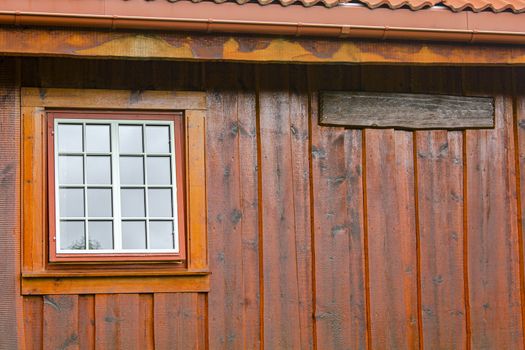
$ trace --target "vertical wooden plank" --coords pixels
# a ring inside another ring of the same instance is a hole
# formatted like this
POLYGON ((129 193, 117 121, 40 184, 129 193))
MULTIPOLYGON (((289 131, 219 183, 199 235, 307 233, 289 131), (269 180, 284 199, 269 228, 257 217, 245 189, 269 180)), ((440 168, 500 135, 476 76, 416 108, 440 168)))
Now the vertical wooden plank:
POLYGON ((139 339, 138 348, 141 349, 150 350, 154 349, 154 333, 153 298, 153 294, 141 294, 139 298, 139 339))
POLYGON ((41 176, 46 168, 47 155, 45 151, 46 149, 46 127, 43 109, 22 107, 23 147, 24 156, 23 163, 23 218, 24 228, 33 234, 24 235, 23 244, 23 269, 26 271, 38 271, 44 269, 44 262, 45 250, 44 245, 47 220, 45 207, 46 209, 47 186, 46 179, 41 176))
POLYGON ((139 316, 140 309, 139 306, 139 294, 118 294, 118 337, 114 341, 120 349, 133 350, 133 349, 140 350, 144 350, 139 345, 141 337, 140 329, 139 316))
POLYGON ((432 131, 430 132, 416 132, 417 146, 418 203, 421 263, 421 285, 423 321, 423 333, 424 345, 431 348, 450 349, 460 349, 466 346, 466 330, 463 270, 463 174, 462 137, 461 132, 432 131))
POLYGON ((79 348, 83 350, 88 350, 95 349, 95 299, 94 295, 79 295, 78 300, 78 320, 79 342, 79 348))
POLYGON ((23 346, 22 341, 23 321, 22 315, 23 301, 19 291, 20 253, 20 177, 20 141, 21 130, 19 110, 19 61, 12 58, 2 58, 0 62, 0 151, 0 253, 2 260, 0 267, 0 284, 2 285, 3 297, 0 301, 0 348, 13 349, 23 346))
POLYGON ((519 243, 517 221, 517 205, 515 155, 515 146, 513 128, 513 102, 509 91, 511 87, 510 70, 479 69, 465 69, 465 89, 467 93, 486 93, 496 95, 496 127, 492 130, 466 130, 467 216, 468 254, 468 271, 470 310, 471 348, 476 349, 515 349, 524 347, 521 311, 520 278, 519 243))
POLYGON ((95 340, 97 349, 102 349, 113 348, 117 344, 118 334, 119 312, 118 307, 118 294, 97 294, 95 297, 95 340))
POLYGON ((360 83, 359 70, 354 67, 311 67, 309 78, 312 92, 311 103, 311 148, 313 211, 315 258, 316 325, 317 343, 318 348, 350 349, 365 349, 367 345, 367 333, 364 246, 361 131, 335 127, 319 126, 318 121, 318 100, 317 91, 331 87, 338 89, 356 89, 360 83), (326 76, 334 77, 329 81, 325 80, 326 76))
MULTIPOLYGON (((261 340, 260 327, 260 321, 259 244, 259 218, 258 167, 256 113, 256 98, 252 80, 247 80, 239 90, 237 94, 238 151, 239 155, 239 188, 241 215, 240 224, 242 251, 242 258, 241 263, 243 276, 242 280, 243 294, 242 313, 243 341, 242 348, 247 349, 256 349, 260 347, 261 340)), ((252 76, 253 70, 251 67, 248 71, 244 69, 241 74, 245 76, 252 76)))
MULTIPOLYGON (((387 129, 383 130, 366 130, 364 136, 365 143, 366 209, 367 216, 366 221, 367 226, 370 306, 370 331, 372 348, 376 347, 413 349, 419 347, 418 273, 414 179, 413 134, 409 132, 387 129)), ((364 90, 402 92, 410 91, 410 70, 405 67, 381 66, 362 67, 361 79, 364 90)))
POLYGON ((523 235, 525 231, 525 222, 523 218, 525 217, 525 78, 525 71, 522 67, 513 69, 513 78, 515 105, 514 135, 515 147, 515 161, 517 179, 518 213, 518 236, 520 259, 520 272, 522 325, 525 328, 525 239, 523 235))
POLYGON ((307 73, 307 68, 300 66, 290 66, 290 132, 293 195, 294 213, 295 249, 297 272, 298 306, 300 329, 299 327, 301 349, 312 349, 314 345, 313 313, 312 272, 312 240, 310 190, 310 166, 309 103, 307 73))
POLYGON ((187 208, 188 216, 188 229, 191 233, 191 240, 189 245, 188 258, 188 268, 192 270, 202 270, 208 267, 206 223, 206 215, 205 150, 204 137, 205 131, 204 121, 205 111, 200 111, 188 110, 186 113, 186 133, 187 141, 186 145, 188 166, 187 182, 188 190, 188 204, 187 208))
MULTIPOLYGON (((422 329, 422 346, 443 349, 464 349, 467 343, 466 322, 466 305, 463 273, 464 269, 463 258, 463 211, 464 207, 463 190, 463 133, 458 131, 415 131, 416 146, 417 184, 420 265, 422 329)), ((413 67, 411 70, 412 92, 461 94, 461 68, 413 67)))
POLYGON ((301 339, 298 330, 300 326, 298 279, 296 248, 295 215, 293 176, 291 150, 290 110, 289 85, 289 66, 260 66, 258 73, 260 84, 259 98, 261 173, 261 182, 263 186, 261 196, 263 260, 263 269, 264 291, 263 295, 264 341, 264 348, 301 348, 301 339))
POLYGON ((260 343, 259 322, 260 299, 259 292, 259 252, 257 158, 257 142, 255 100, 253 81, 253 68, 229 64, 208 65, 208 111, 206 121, 207 142, 206 147, 207 177, 208 231, 210 252, 211 290, 209 297, 209 332, 210 348, 219 349, 242 348, 258 348, 260 343))
POLYGON ((47 295, 43 297, 43 315, 44 319, 43 326, 43 349, 79 349, 78 316, 78 296, 74 295, 47 295))
POLYGON ((202 332, 202 322, 204 322, 204 316, 198 312, 203 308, 198 304, 204 300, 199 297, 199 293, 155 293, 154 298, 155 345, 155 349, 203 349, 199 346, 206 343, 204 339, 205 335, 202 332))
POLYGON ((387 348, 418 349, 417 280, 415 212, 414 189, 413 150, 412 133, 388 130, 366 130, 366 177, 368 242, 370 282, 370 308, 372 344, 387 348))
POLYGON ((26 296, 24 299, 24 306, 23 310, 24 314, 24 324, 25 350, 41 350, 43 347, 43 298, 40 296, 26 296))

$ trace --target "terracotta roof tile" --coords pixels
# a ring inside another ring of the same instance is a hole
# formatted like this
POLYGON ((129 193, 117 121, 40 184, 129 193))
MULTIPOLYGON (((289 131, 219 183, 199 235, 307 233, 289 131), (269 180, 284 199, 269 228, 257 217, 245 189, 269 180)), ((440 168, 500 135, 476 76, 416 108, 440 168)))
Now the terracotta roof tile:
MULTIPOLYGON (((405 8, 409 8, 413 10, 418 10, 431 7, 437 5, 441 5, 446 7, 455 12, 470 10, 474 12, 489 11, 496 12, 510 11, 516 13, 520 13, 525 12, 525 0, 211 0, 217 3, 230 2, 234 2, 241 4, 257 1, 260 5, 266 5, 272 3, 279 3, 284 6, 296 4, 301 4, 308 7, 321 4, 327 7, 331 8, 343 3, 361 3, 372 9, 380 7, 387 7, 392 9, 405 8)), ((195 2, 206 1, 209 0, 191 0, 195 2)), ((178 0, 167 0, 173 2, 178 0)))

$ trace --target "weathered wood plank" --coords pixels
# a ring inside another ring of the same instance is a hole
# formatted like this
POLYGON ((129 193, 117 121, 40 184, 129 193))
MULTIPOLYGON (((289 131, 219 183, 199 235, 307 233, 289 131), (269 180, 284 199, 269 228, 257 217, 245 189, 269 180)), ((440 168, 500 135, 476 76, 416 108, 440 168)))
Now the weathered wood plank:
POLYGON ((118 294, 118 337, 117 341, 120 349, 139 350, 144 350, 145 348, 139 346, 143 334, 141 332, 140 315, 139 294, 118 294))
POLYGON ((358 92, 332 91, 320 92, 320 120, 321 124, 346 126, 351 127, 368 127, 414 129, 454 129, 477 128, 489 128, 494 126, 494 106, 493 99, 489 97, 470 97, 423 94, 358 92))
POLYGON ((139 334, 140 332, 138 347, 139 349, 152 350, 154 349, 154 313, 153 294, 139 294, 139 334))
POLYGON ((296 248, 295 213, 291 144, 290 113, 290 103, 289 94, 282 91, 289 91, 289 66, 261 66, 258 75, 260 82, 259 98, 260 114, 260 152, 262 191, 261 195, 263 260, 264 291, 263 295, 264 325, 264 347, 271 349, 292 349, 301 348, 300 334, 296 331, 300 326, 298 279, 296 248), (282 77, 278 81, 275 76, 282 77))
POLYGON ((19 67, 15 59, 0 59, 0 65, 0 214, 0 255, 2 259, 0 266, 0 281, 3 296, 0 300, 0 348, 15 349, 23 346, 21 337, 23 328, 23 319, 22 315, 23 301, 19 293, 20 249, 20 234, 21 230, 20 223, 20 158, 20 129, 18 75, 19 67))
POLYGON ((79 313, 78 320, 79 344, 79 348, 83 350, 95 350, 95 295, 79 295, 78 303, 78 307, 79 313))
POLYGON ((348 130, 338 127, 320 127, 318 123, 318 101, 316 91, 325 85, 332 85, 338 88, 355 88, 359 86, 360 72, 358 67, 329 67, 328 75, 335 78, 328 81, 322 78, 327 71, 320 67, 311 67, 309 71, 310 88, 312 92, 311 101, 311 136, 312 192, 313 198, 312 209, 315 255, 314 269, 315 273, 315 308, 316 340, 317 348, 344 349, 367 349, 367 332, 365 270, 365 254, 363 220, 362 153, 361 130, 348 130))
POLYGON ((209 332, 210 348, 217 349, 244 348, 260 348, 260 313, 258 194, 257 143, 255 93, 252 67, 239 71, 239 67, 231 64, 222 64, 211 70, 208 79, 208 117, 206 121, 207 140, 206 147, 207 175, 208 222, 210 254, 211 286, 214 292, 209 294, 209 332))
POLYGON ((78 296, 74 295, 49 295, 43 297, 43 315, 44 319, 43 328, 43 349, 79 349, 78 318, 78 296))
POLYGON ((155 346, 155 349, 180 349, 197 350, 204 349, 203 346, 205 344, 202 323, 205 319, 202 313, 203 309, 200 304, 203 300, 198 293, 156 293, 154 297, 155 346))
POLYGON ((420 245, 422 329, 424 343, 430 347, 445 349, 463 349, 466 345, 466 329, 463 269, 463 173, 462 136, 460 132, 432 131, 421 131, 416 134, 417 150, 417 180, 420 245))
POLYGON ((309 98, 307 84, 307 67, 293 66, 290 69, 290 109, 291 153, 293 184, 294 219, 295 239, 295 252, 298 278, 297 279, 298 294, 301 350, 314 349, 313 319, 312 262, 311 200, 310 185, 310 156, 309 147, 310 143, 309 132, 309 98))
POLYGON ((24 324, 25 350, 41 350, 43 346, 43 313, 43 296, 26 296, 24 299, 23 313, 24 311, 24 324))
POLYGON ((419 342, 418 333, 417 277, 415 212, 413 153, 412 135, 408 132, 395 132, 391 130, 366 130, 366 176, 368 247, 370 282, 370 303, 372 344, 387 348, 417 349, 419 342))
MULTIPOLYGON (((463 223, 464 201, 463 133, 459 131, 433 130, 415 132, 416 172, 418 206, 417 207, 419 239, 420 285, 421 299, 420 303, 422 346, 443 349, 465 349, 467 345, 467 324, 464 269, 464 227, 463 223)), ((448 67, 411 67, 411 92, 461 94, 461 69, 448 67)))
POLYGON ((510 96, 511 80, 510 72, 503 70, 497 71, 485 69, 465 69, 464 84, 467 93, 482 91, 495 94, 496 116, 496 125, 494 130, 466 130, 466 168, 467 180, 466 184, 467 212, 466 222, 467 228, 468 272, 470 312, 471 349, 516 349, 524 347, 523 321, 521 317, 520 266, 517 210, 515 143, 513 129, 514 118, 513 101, 510 96))
MULTIPOLYGON (((413 134, 406 131, 367 129, 363 131, 364 164, 365 228, 366 226, 370 332, 369 344, 371 348, 399 349, 418 349, 420 342, 419 333, 420 313, 418 307, 418 273, 416 237, 413 149, 413 134)), ((376 91, 405 92, 410 90, 410 69, 406 67, 366 66, 361 68, 361 88, 366 91, 376 91)))
POLYGON ((118 295, 112 294, 95 294, 95 339, 96 349, 115 348, 118 344, 118 326, 119 318, 118 295))

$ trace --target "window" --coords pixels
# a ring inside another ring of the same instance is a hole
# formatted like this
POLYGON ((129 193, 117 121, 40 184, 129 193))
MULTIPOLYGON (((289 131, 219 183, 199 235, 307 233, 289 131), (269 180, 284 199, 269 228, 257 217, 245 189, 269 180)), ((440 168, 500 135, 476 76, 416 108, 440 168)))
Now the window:
POLYGON ((179 292, 205 292, 209 290, 209 277, 207 245, 205 143, 206 93, 201 91, 169 91, 48 88, 44 89, 23 87, 21 91, 22 161, 22 232, 21 291, 23 295, 179 292))
POLYGON ((48 115, 49 143, 49 188, 55 191, 49 190, 51 261, 72 260, 91 260, 113 258, 136 260, 151 259, 153 255, 159 260, 175 260, 184 258, 184 242, 183 152, 182 113, 162 114, 134 113, 53 112, 48 115))

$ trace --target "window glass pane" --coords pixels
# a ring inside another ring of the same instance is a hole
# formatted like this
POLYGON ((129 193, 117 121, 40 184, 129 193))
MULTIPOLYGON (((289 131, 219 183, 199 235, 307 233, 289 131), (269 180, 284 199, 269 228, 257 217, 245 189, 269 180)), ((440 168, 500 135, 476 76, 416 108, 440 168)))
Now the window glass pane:
POLYGON ((144 189, 121 189, 121 199, 122 217, 145 217, 145 206, 144 189))
POLYGON ((86 160, 86 164, 87 168, 86 170, 87 184, 111 184, 111 160, 109 156, 88 156, 86 160))
POLYGON ((110 153, 110 125, 86 125, 86 152, 103 153, 110 153))
POLYGON ((83 184, 83 169, 84 169, 82 156, 60 156, 58 160, 58 175, 60 184, 83 184))
POLYGON ((82 125, 76 124, 58 124, 58 148, 59 152, 83 152, 83 142, 82 125))
POLYGON ((85 249, 85 236, 84 221, 61 221, 60 226, 60 249, 72 249, 74 250, 85 249))
POLYGON ((169 126, 146 126, 146 151, 149 153, 170 153, 170 145, 169 126))
POLYGON ((88 221, 89 237, 89 249, 113 249, 113 226, 112 221, 88 221))
POLYGON ((174 249, 174 242, 173 223, 170 221, 150 221, 150 249, 174 249))
POLYGON ((148 184, 155 185, 162 185, 171 184, 171 164, 170 157, 147 157, 147 170, 148 184))
POLYGON ((87 190, 88 199, 87 197, 88 207, 88 217, 112 217, 112 204, 111 189, 93 189, 91 188, 87 190))
POLYGON ((148 206, 149 216, 156 217, 172 217, 172 202, 171 189, 148 189, 148 206))
POLYGON ((142 153, 143 149, 142 126, 130 125, 119 125, 119 149, 120 153, 142 153))
POLYGON ((84 190, 81 188, 63 188, 59 190, 59 197, 60 217, 84 217, 84 190))
POLYGON ((131 185, 140 184, 144 184, 144 176, 143 157, 133 157, 125 156, 120 158, 120 178, 121 184, 131 185))
POLYGON ((123 249, 146 249, 146 238, 145 221, 122 221, 122 243, 123 249))

